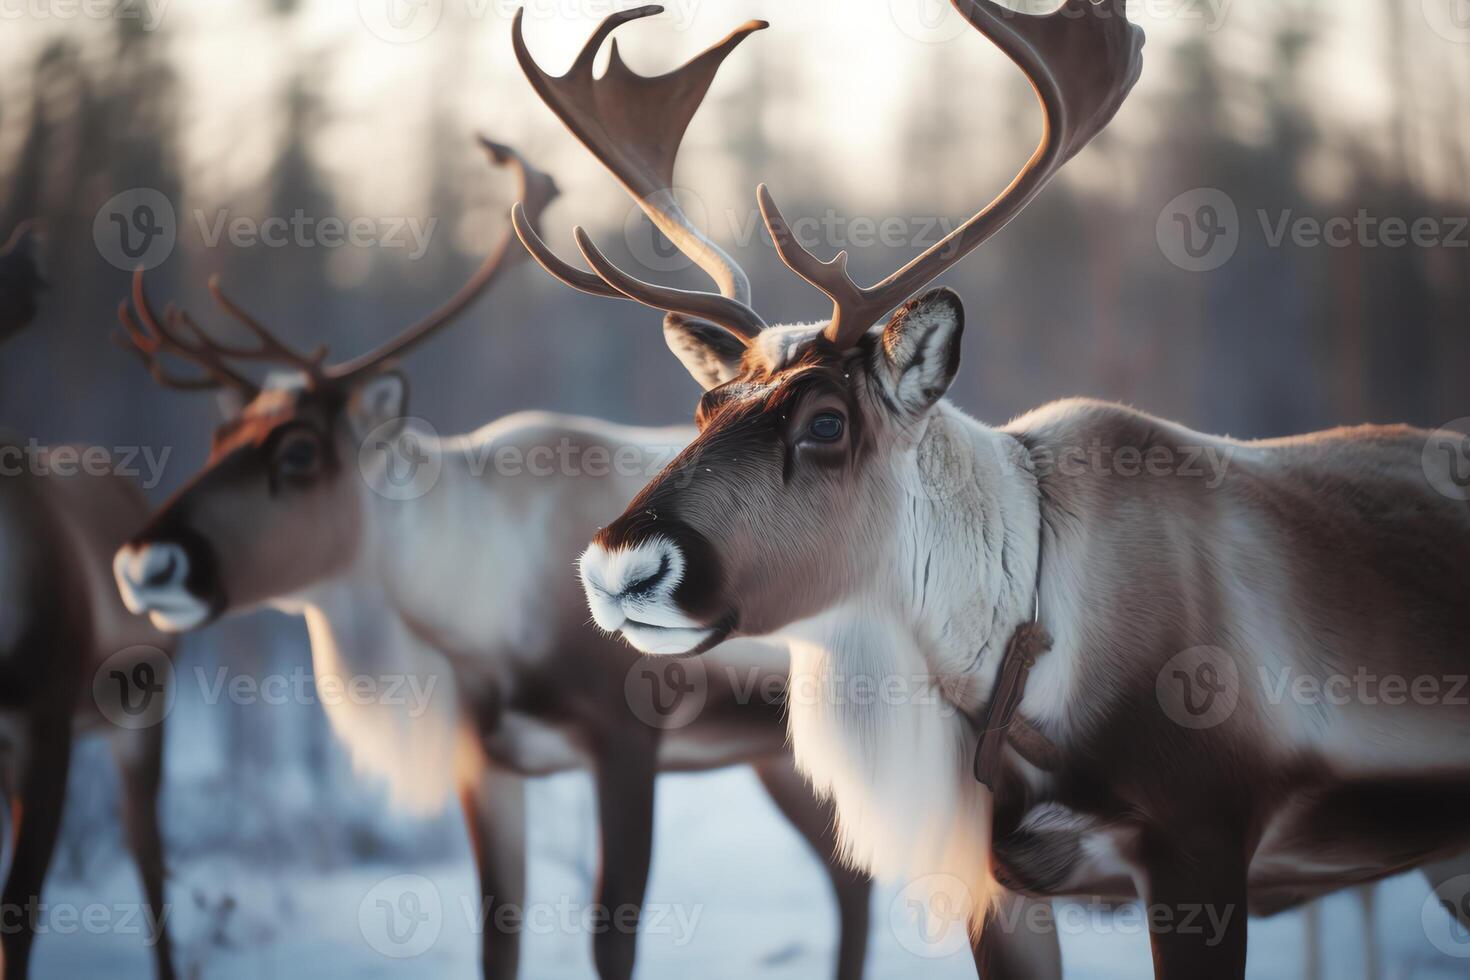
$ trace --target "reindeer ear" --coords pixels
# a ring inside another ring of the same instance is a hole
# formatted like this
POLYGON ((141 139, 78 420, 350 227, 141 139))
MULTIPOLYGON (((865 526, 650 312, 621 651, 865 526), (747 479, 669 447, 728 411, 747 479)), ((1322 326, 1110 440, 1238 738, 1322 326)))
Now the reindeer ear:
POLYGON ((962 302, 953 289, 941 288, 910 301, 896 312, 884 329, 873 356, 873 370, 897 405, 912 416, 922 415, 945 394, 957 373, 964 316, 962 302))
POLYGON ((739 375, 745 344, 728 331, 705 321, 670 312, 664 319, 664 335, 670 349, 696 380, 706 390, 715 388, 739 375))
POLYGON ((356 437, 361 440, 385 424, 394 423, 389 436, 395 435, 405 422, 408 388, 406 377, 396 371, 387 371, 372 376, 354 387, 348 398, 346 416, 356 437))

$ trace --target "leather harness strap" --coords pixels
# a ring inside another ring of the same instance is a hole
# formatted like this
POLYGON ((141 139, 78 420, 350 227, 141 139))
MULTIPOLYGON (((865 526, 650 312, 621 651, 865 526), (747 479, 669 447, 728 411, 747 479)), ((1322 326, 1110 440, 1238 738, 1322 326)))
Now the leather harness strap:
POLYGON ((974 775, 978 781, 994 791, 1004 751, 1008 744, 1030 763, 1044 770, 1054 768, 1059 752, 1046 736, 1017 715, 1029 673, 1040 655, 1051 649, 1052 639, 1037 621, 1021 624, 1012 636, 1001 663, 993 695, 985 709, 974 764, 974 775))
POLYGON ((1009 745, 1026 761, 1042 770, 1054 770, 1060 764, 1060 752, 1046 736, 1018 714, 1028 676, 1038 657, 1052 648, 1052 639, 1040 622, 1041 562, 1041 541, 1044 534, 1044 522, 1039 522, 1037 571, 1032 619, 1018 627, 1009 641, 1000 664, 992 696, 984 711, 979 726, 980 734, 974 762, 974 775, 978 782, 995 791, 1005 748, 1009 745))

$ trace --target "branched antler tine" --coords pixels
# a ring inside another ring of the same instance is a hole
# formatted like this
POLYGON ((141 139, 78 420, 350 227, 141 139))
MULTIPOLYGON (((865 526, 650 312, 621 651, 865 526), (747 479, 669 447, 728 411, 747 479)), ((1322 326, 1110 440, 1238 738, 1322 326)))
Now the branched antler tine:
POLYGON ((158 342, 149 336, 136 325, 129 311, 127 300, 121 300, 118 307, 118 317, 126 335, 111 334, 112 341, 120 346, 126 345, 144 357, 158 350, 159 346, 158 342))
POLYGON ((199 343, 208 344, 222 357, 249 360, 258 360, 263 359, 260 348, 239 348, 220 342, 202 328, 187 310, 174 310, 172 304, 165 310, 165 319, 172 329, 178 323, 199 343))
POLYGON ((265 326, 224 292, 219 275, 210 275, 207 285, 212 298, 220 309, 246 327, 259 341, 261 347, 255 350, 223 347, 199 331, 201 336, 227 356, 253 360, 272 361, 297 367, 304 371, 310 380, 319 380, 321 364, 326 355, 326 348, 321 346, 308 353, 303 354, 281 341, 265 326))
POLYGON ((211 376, 196 378, 181 378, 167 374, 159 362, 138 346, 138 340, 142 336, 128 314, 126 300, 119 305, 119 317, 126 334, 114 332, 108 336, 114 345, 138 358, 155 382, 165 387, 181 390, 209 390, 219 388, 220 381, 211 376))
MULTIPOLYGON (((1045 130, 1038 148, 1015 180, 989 205, 890 277, 870 288, 858 288, 839 267, 820 262, 794 240, 780 253, 784 263, 832 297, 835 311, 824 335, 839 347, 851 345, 881 316, 900 304, 1008 224, 1033 199, 1067 161, 1092 140, 1114 116, 1140 75, 1144 32, 1127 21, 1122 0, 1066 0, 1057 12, 1039 16, 1009 11, 990 0, 950 0, 955 8, 1020 67, 1032 84, 1044 109, 1045 130)), ((762 210, 774 240, 771 217, 780 218, 767 193, 762 195, 762 210)))
POLYGON ((765 326, 764 321, 749 308, 719 294, 655 285, 632 276, 617 267, 597 248, 583 228, 579 226, 573 230, 576 243, 584 258, 602 279, 616 288, 623 296, 660 311, 684 314, 711 322, 748 341, 756 337, 765 326))
POLYGON ((178 322, 178 314, 171 305, 162 322, 153 311, 143 286, 143 270, 139 267, 133 276, 132 299, 140 321, 135 322, 129 312, 126 300, 119 304, 119 319, 134 350, 157 382, 168 387, 192 390, 199 390, 227 385, 252 395, 258 388, 252 382, 228 367, 209 338, 195 328, 191 328, 197 339, 197 343, 188 343, 174 329, 178 322), (184 379, 168 374, 160 359, 167 353, 196 365, 206 372, 206 378, 184 379))
MULTIPOLYGON (((508 229, 476 271, 457 292, 436 309, 383 345, 352 360, 328 367, 324 373, 327 378, 338 380, 373 370, 383 363, 400 355, 450 323, 484 292, 499 275, 527 254, 513 247, 517 233, 508 229)), ((479 141, 495 165, 511 167, 516 173, 519 184, 519 208, 528 215, 527 224, 534 231, 542 213, 559 194, 559 189, 551 176, 532 166, 513 148, 481 136, 479 141)))
POLYGON ((824 293, 833 303, 832 319, 827 329, 829 340, 839 336, 850 326, 858 335, 888 310, 879 307, 883 301, 857 285, 847 271, 848 254, 840 250, 831 260, 824 262, 800 244, 763 182, 757 189, 758 203, 765 225, 783 263, 803 279, 824 293))
MULTIPOLYGON (((564 76, 548 76, 529 53, 522 31, 522 11, 513 22, 512 37, 515 54, 535 92, 578 139, 623 186, 658 229, 713 280, 724 300, 712 321, 744 337, 759 318, 750 307, 750 282, 743 269, 688 218, 672 192, 673 171, 682 138, 725 57, 748 35, 769 25, 751 20, 679 68, 663 75, 648 78, 632 71, 622 59, 615 41, 611 44, 607 69, 601 79, 593 76, 593 63, 604 41, 621 24, 661 12, 662 6, 651 5, 613 14, 599 25, 564 76)), ((553 255, 543 242, 527 241, 527 248, 554 277, 585 291, 608 295, 590 283, 586 275, 553 255)), ((688 290, 659 293, 658 288, 636 286, 632 292, 619 293, 654 306, 654 295, 679 295, 687 302, 688 290)), ((640 281, 623 274, 620 285, 632 286, 640 281)))
POLYGON ((527 218, 520 202, 512 206, 511 219, 514 230, 529 254, 552 276, 566 285, 583 292, 610 298, 627 299, 625 295, 594 274, 582 270, 564 261, 553 252, 540 236, 527 218))

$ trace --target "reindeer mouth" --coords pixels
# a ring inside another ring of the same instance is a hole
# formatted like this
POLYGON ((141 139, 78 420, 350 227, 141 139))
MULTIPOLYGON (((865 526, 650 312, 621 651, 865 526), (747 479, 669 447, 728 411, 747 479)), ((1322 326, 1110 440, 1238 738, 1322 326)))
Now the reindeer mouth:
POLYGON ((729 636, 730 630, 723 626, 700 628, 657 626, 627 618, 617 629, 635 649, 645 654, 662 655, 691 655, 703 653, 722 642, 729 636))
POLYGON ((146 615, 155 627, 165 632, 180 633, 196 629, 217 617, 219 606, 196 594, 189 585, 190 561, 186 550, 175 542, 123 546, 114 557, 114 576, 124 606, 135 615, 146 615))
POLYGON ((594 542, 579 561, 579 570, 594 621, 605 631, 621 633, 630 646, 648 655, 690 655, 704 652, 730 636, 736 618, 731 614, 712 623, 683 611, 675 595, 684 574, 686 559, 680 547, 666 537, 655 536, 632 546, 609 550, 594 542))
POLYGON ((152 600, 147 609, 147 614, 150 621, 158 630, 171 633, 180 633, 192 631, 204 625, 213 618, 213 613, 207 604, 197 600, 186 602, 171 602, 160 600, 152 600))

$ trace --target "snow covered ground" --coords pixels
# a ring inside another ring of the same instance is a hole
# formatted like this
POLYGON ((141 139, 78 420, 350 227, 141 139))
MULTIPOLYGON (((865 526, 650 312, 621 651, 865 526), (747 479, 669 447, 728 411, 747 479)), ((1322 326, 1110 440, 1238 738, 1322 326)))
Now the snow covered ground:
MULTIPOLYGON (((452 843, 453 858, 425 866, 408 863, 347 864, 330 860, 325 867, 212 855, 173 861, 170 921, 185 978, 466 977, 477 975, 473 876, 463 837, 452 843)), ((830 973, 836 918, 820 866, 770 806, 750 772, 739 769, 713 774, 665 777, 659 784, 657 841, 637 976, 644 978, 750 978, 810 980, 830 973)), ((585 776, 568 776, 539 781, 531 797, 532 866, 522 976, 544 980, 593 976, 588 935, 576 922, 588 903, 593 857, 591 791, 585 776)), ((35 966, 41 978, 150 976, 150 961, 136 912, 139 896, 130 864, 112 859, 87 881, 54 877, 46 897, 52 931, 37 944, 35 966)), ((1449 955, 1436 945, 1470 956, 1470 937, 1454 933, 1438 907, 1422 918, 1429 889, 1416 876, 1389 881, 1380 890, 1375 927, 1387 980, 1470 977, 1470 959, 1449 955)), ((973 978, 968 953, 930 956, 895 889, 883 888, 874 898, 869 975, 876 978, 973 978)), ((1136 917, 1070 916, 1063 949, 1069 978, 1135 978, 1149 975, 1148 944, 1136 917)), ((1303 917, 1297 913, 1252 922, 1250 972, 1252 980, 1294 980, 1303 974, 1303 917)), ((1326 975, 1335 979, 1362 976, 1363 928, 1355 900, 1340 895, 1326 902, 1323 914, 1326 975)))

